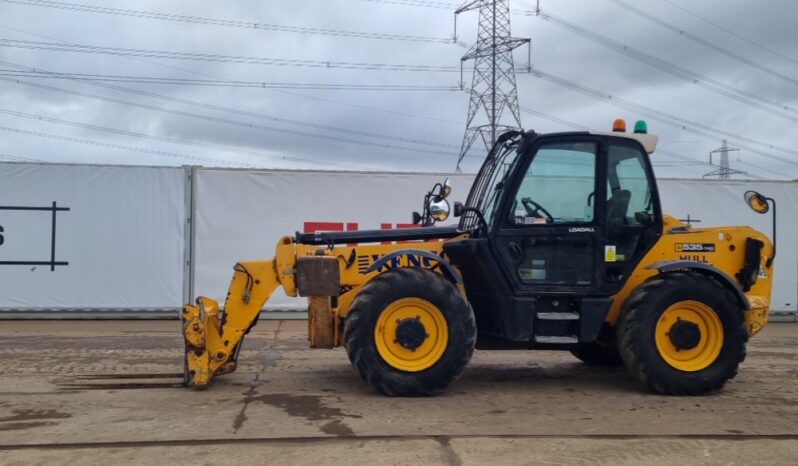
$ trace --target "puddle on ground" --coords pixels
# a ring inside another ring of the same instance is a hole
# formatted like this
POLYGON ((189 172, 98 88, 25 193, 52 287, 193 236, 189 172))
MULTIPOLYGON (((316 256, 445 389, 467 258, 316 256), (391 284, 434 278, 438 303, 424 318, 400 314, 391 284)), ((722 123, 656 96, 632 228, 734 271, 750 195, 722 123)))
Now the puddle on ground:
POLYGON ((343 422, 343 418, 358 418, 362 416, 344 413, 340 408, 324 405, 324 397, 312 395, 272 394, 255 395, 257 378, 245 395, 242 408, 234 420, 233 425, 234 433, 241 428, 248 418, 246 414, 247 407, 254 402, 260 402, 280 409, 290 416, 302 418, 312 422, 327 421, 319 427, 324 433, 337 436, 354 436, 354 431, 343 422))

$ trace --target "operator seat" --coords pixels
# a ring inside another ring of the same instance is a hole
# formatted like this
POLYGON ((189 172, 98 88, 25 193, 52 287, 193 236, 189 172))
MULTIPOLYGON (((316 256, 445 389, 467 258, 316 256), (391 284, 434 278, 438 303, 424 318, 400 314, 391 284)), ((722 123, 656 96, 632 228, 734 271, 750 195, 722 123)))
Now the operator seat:
POLYGON ((631 197, 631 192, 628 190, 620 189, 613 192, 607 203, 607 214, 608 226, 610 229, 625 225, 627 222, 627 213, 631 197))

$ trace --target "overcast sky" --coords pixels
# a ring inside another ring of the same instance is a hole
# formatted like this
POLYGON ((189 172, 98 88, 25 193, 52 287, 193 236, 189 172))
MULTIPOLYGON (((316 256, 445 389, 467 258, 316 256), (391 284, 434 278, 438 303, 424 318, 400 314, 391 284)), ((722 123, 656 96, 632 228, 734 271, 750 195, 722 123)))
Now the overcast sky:
MULTIPOLYGON (((796 132, 798 117, 798 33, 795 28, 798 3, 792 0, 627 0, 632 5, 687 33, 681 34, 627 10, 613 0, 541 0, 542 9, 556 20, 518 14, 512 16, 513 36, 532 38, 532 67, 545 73, 682 119, 682 126, 704 125, 698 135, 633 112, 525 72, 528 50, 519 48, 515 54, 520 105, 593 130, 609 130, 613 118, 648 119, 650 131, 661 136, 660 149, 703 162, 728 134, 731 147, 746 147, 732 156, 732 167, 765 178, 798 179, 796 132), (718 91, 707 89, 706 81, 687 81, 629 57, 562 27, 561 19, 711 80, 718 91), (711 25, 677 7, 684 8, 755 43, 751 43, 711 25)), ((0 145, 0 157, 20 157, 56 162, 158 165, 252 166, 274 168, 371 169, 434 172, 453 172, 464 131, 468 94, 455 90, 349 90, 267 89, 128 83, 109 84, 185 100, 180 102, 122 91, 75 80, 15 77, 11 78, 84 94, 78 95, 0 80, 0 145), (86 125, 147 135, 157 139, 99 131, 86 125), (93 98, 88 95, 135 102, 139 107, 93 98), (234 113, 187 102, 229 107, 234 113)), ((263 65, 123 56, 11 47, 29 41, 234 56, 338 62, 458 67, 465 48, 458 44, 347 37, 200 24, 31 6, 39 0, 0 1, 0 67, 0 78, 15 65, 63 73, 296 83, 457 87, 461 74, 454 71, 396 71, 263 65)), ((160 1, 117 1, 77 0, 59 5, 82 4, 275 25, 451 39, 454 8, 433 8, 450 1, 384 0, 160 1)), ((699 177, 713 168, 658 154, 654 158, 659 176, 699 177)), ((574 128, 530 113, 522 113, 522 127, 540 132, 562 131, 574 128)), ((458 40, 468 43, 475 41, 477 12, 467 12, 458 19, 458 40)), ((477 171, 484 151, 477 150, 463 164, 464 171, 477 171)), ((510 0, 512 10, 534 9, 534 0, 510 0)))

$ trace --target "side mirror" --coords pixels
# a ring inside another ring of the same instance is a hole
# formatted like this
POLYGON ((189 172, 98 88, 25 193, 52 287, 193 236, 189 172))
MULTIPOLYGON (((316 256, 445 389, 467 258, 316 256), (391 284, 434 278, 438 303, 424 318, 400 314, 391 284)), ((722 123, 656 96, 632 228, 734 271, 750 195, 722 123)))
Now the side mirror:
POLYGON ((773 244, 773 252, 766 262, 766 267, 770 268, 776 255, 776 235, 777 231, 776 214, 776 203, 775 199, 763 195, 753 190, 744 192, 744 199, 747 205, 755 212, 762 214, 769 212, 771 203, 773 208, 772 232, 773 244))
POLYGON ((457 200, 454 204, 454 208, 453 215, 454 217, 458 217, 462 216, 464 207, 462 203, 458 201, 457 200))
POLYGON ((755 191, 746 191, 744 194, 744 199, 747 205, 755 212, 760 214, 764 214, 768 212, 770 208, 767 198, 761 194, 755 191))
POLYGON ((431 218, 436 222, 444 221, 449 217, 450 211, 450 205, 446 199, 441 199, 438 201, 430 202, 429 209, 429 213, 431 218))

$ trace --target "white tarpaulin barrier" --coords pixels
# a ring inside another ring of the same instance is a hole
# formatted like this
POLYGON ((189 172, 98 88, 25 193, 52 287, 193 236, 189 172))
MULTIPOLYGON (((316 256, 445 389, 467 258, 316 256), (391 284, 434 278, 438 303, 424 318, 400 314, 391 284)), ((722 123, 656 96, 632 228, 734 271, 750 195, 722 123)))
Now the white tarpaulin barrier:
MULTIPOLYGON (((412 210, 421 210, 423 195, 446 174, 365 173, 215 169, 194 168, 190 183, 184 168, 84 166, 0 163, 0 309, 175 309, 192 294, 206 294, 223 301, 236 260, 272 257, 279 237, 306 229, 377 229, 408 224, 412 210)), ((778 250, 773 297, 774 311, 796 311, 798 294, 798 182, 727 182, 665 179, 658 182, 666 214, 702 220, 694 226, 749 225, 771 235, 771 216, 754 213, 745 206, 741 195, 751 188, 776 199, 778 206, 778 250)), ((454 187, 451 201, 465 201, 473 176, 450 175, 454 187)), ((305 300, 288 298, 279 290, 269 302, 269 308, 303 308, 305 300)))
POLYGON ((180 168, 124 167, 35 164, 0 164, 0 305, 0 309, 158 309, 179 307, 183 299, 183 286, 185 199, 185 171, 180 168))

